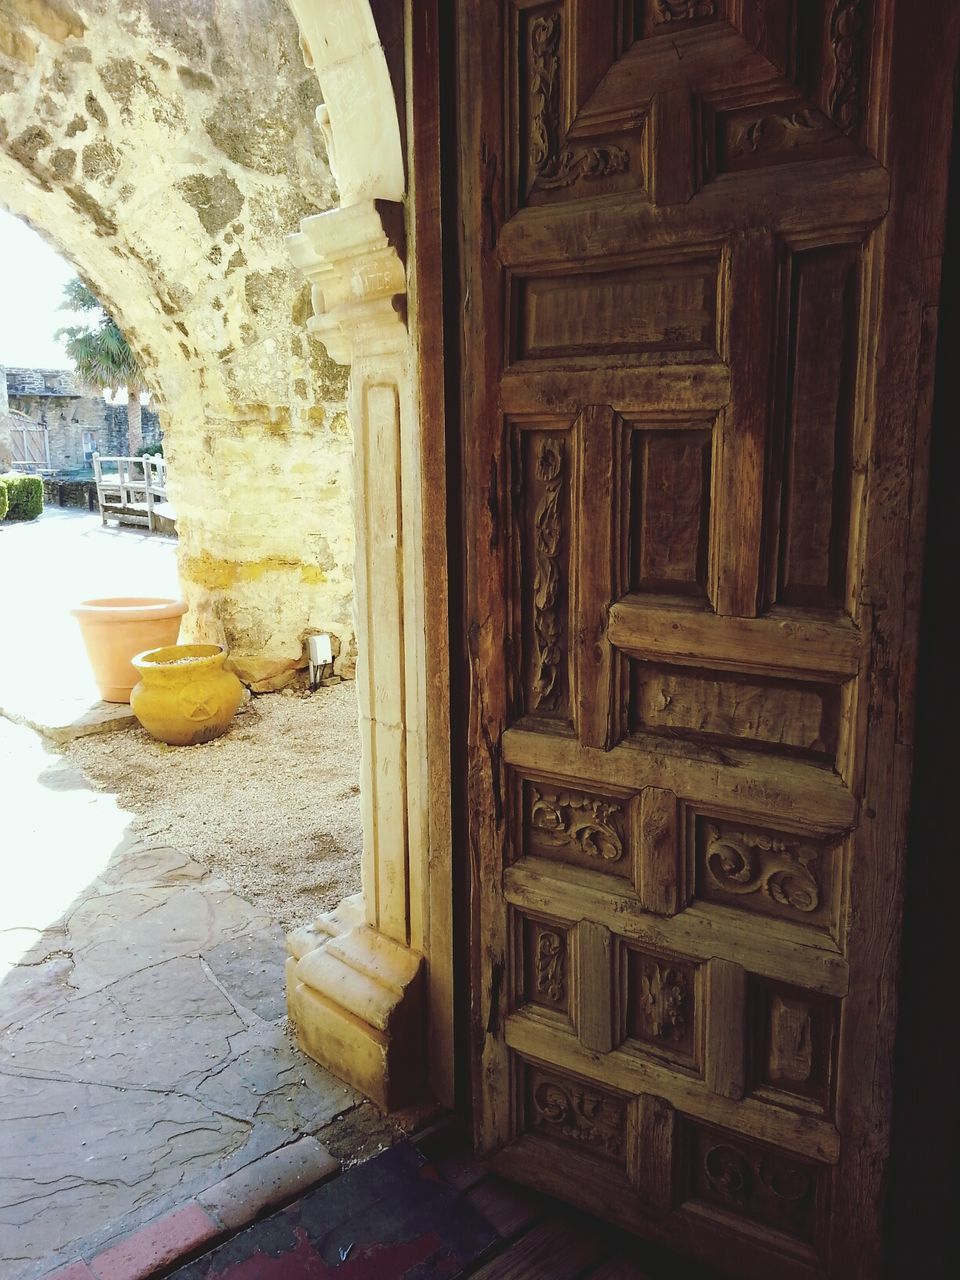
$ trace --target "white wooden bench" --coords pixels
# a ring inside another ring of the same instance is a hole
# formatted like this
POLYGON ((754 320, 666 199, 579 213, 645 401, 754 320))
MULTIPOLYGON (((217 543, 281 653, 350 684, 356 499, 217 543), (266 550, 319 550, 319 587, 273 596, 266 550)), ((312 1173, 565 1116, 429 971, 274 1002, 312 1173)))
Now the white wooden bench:
POLYGON ((167 500, 165 459, 158 455, 146 455, 134 457, 105 456, 95 453, 92 458, 102 523, 112 518, 121 523, 144 526, 151 531, 175 532, 175 513, 167 500))

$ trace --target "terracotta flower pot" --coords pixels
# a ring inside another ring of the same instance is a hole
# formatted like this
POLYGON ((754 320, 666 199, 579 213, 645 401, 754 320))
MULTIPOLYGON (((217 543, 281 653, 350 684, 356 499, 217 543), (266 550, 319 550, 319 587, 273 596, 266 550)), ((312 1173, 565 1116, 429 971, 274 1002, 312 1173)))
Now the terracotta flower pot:
POLYGON ((131 707, 140 723, 154 738, 172 745, 195 745, 212 740, 225 732, 239 707, 243 696, 243 686, 237 677, 223 668, 228 651, 217 645, 172 645, 139 654, 132 660, 141 681, 134 687, 130 699, 131 707))
POLYGON ((118 597, 86 600, 70 612, 78 621, 102 700, 109 702, 127 703, 138 676, 132 664, 134 656, 146 650, 176 643, 182 617, 187 607, 183 601, 167 598, 118 597))

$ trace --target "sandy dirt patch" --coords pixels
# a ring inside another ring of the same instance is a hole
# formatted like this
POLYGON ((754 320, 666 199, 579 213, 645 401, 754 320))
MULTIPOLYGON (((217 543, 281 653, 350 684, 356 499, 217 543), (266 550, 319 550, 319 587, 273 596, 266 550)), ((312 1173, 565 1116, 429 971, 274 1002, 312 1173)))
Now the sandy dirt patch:
POLYGON ((64 752, 98 788, 116 793, 121 806, 136 815, 130 834, 173 844, 225 878, 236 892, 267 911, 285 931, 305 923, 359 889, 361 831, 356 687, 351 681, 326 690, 258 695, 239 711, 227 735, 196 747, 171 747, 153 740, 138 726, 106 735, 78 738, 64 752))

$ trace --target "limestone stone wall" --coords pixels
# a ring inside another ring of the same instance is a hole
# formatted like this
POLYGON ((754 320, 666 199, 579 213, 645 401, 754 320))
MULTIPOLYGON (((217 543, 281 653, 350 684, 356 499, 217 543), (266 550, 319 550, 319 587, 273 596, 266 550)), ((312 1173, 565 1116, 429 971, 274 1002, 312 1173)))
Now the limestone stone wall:
POLYGON ((189 636, 227 643, 243 678, 261 687, 284 682, 303 657, 305 634, 325 629, 347 645, 352 635, 351 445, 344 405, 346 374, 305 331, 310 295, 288 266, 283 237, 305 216, 331 207, 336 197, 316 116, 319 88, 301 59, 296 26, 283 0, 85 0, 0 0, 0 203, 22 216, 66 253, 120 323, 140 354, 163 422, 172 498, 177 510, 189 636))

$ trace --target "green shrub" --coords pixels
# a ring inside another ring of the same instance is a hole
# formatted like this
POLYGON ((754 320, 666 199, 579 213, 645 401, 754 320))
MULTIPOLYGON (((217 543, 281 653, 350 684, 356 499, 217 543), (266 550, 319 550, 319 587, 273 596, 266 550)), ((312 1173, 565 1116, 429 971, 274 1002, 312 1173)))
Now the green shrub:
POLYGON ((14 473, 0 474, 0 485, 4 490, 8 501, 7 520, 32 520, 43 512, 43 482, 41 477, 14 473))
POLYGON ((0 482, 0 522, 6 517, 8 509, 9 503, 5 486, 0 482))
POLYGON ((135 456, 163 456, 163 446, 161 442, 141 446, 137 451, 135 456))

